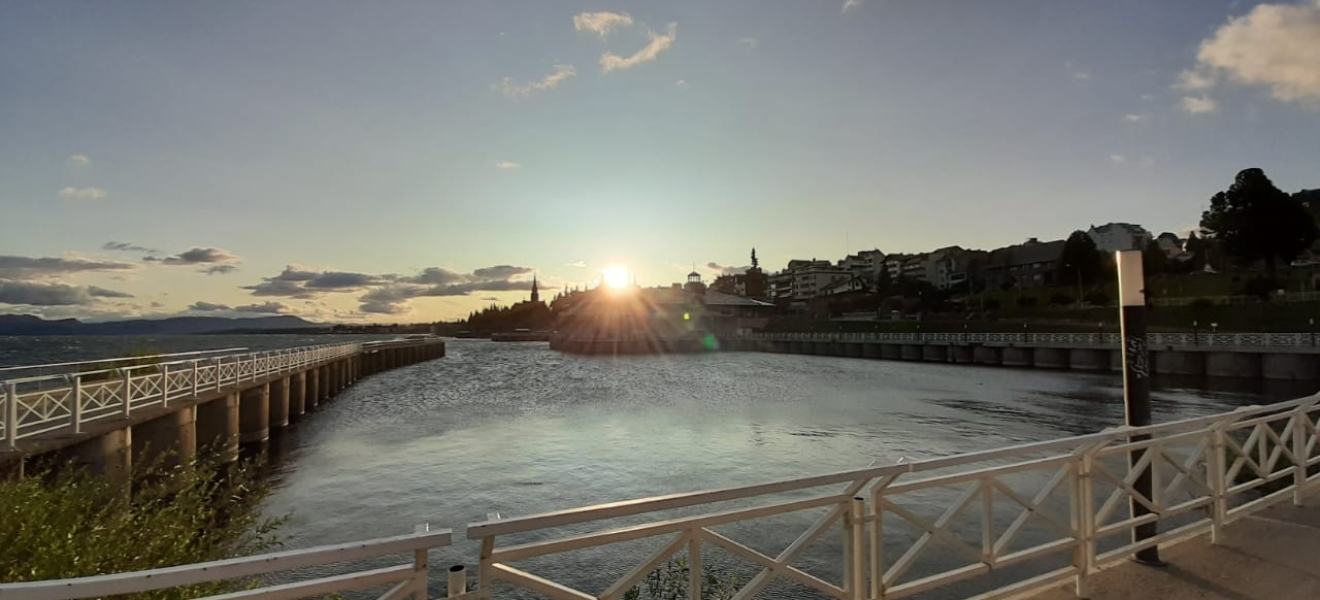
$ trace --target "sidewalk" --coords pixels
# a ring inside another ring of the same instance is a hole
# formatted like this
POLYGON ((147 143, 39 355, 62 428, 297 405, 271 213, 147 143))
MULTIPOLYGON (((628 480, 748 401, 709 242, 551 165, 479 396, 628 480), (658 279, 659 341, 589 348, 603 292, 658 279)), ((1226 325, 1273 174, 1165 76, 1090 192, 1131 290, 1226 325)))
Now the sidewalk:
MULTIPOLYGON (((1299 508, 1287 502, 1243 518, 1225 528, 1225 542, 1212 547, 1206 535, 1163 550, 1160 555, 1170 565, 1165 568, 1152 568, 1129 562, 1120 563, 1092 577, 1092 600, 1160 599, 1164 600, 1314 600, 1320 597, 1320 493, 1314 490, 1307 496, 1307 506, 1299 508)), ((1073 600, 1075 588, 1070 584, 1029 596, 1033 600, 1073 600)))

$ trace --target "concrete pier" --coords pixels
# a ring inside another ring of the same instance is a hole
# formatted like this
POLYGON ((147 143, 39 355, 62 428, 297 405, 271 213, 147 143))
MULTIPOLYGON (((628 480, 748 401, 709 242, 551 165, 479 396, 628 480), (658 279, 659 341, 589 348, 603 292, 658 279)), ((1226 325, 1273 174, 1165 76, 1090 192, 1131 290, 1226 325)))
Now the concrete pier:
POLYGON ((132 428, 127 428, 116 429, 61 449, 56 454, 56 460, 68 462, 78 467, 83 467, 95 472, 103 473, 113 479, 127 478, 132 468, 132 428))
POLYGON ((1049 369, 1067 369, 1070 365, 1070 358, 1068 349, 1048 347, 1039 347, 1034 349, 1033 357, 1032 361, 1035 367, 1049 369))
POLYGON ((1205 354, 1206 371, 1207 375, 1219 377, 1232 377, 1253 378, 1261 376, 1261 359, 1259 354, 1235 352, 1209 352, 1205 354))
POLYGON ((922 360, 929 362, 948 362, 948 346, 927 345, 922 347, 922 360))
POLYGON ((1205 354, 1201 353, 1169 350, 1150 352, 1150 362, 1155 373, 1165 374, 1188 375, 1200 376, 1206 374, 1206 365, 1205 354))
POLYGON ((261 443, 269 439, 270 415, 269 405, 270 393, 270 386, 268 383, 243 391, 240 397, 240 443, 244 444, 261 443))
POLYGON ((1002 365, 1002 349, 997 347, 983 346, 976 346, 973 352, 973 359, 976 364, 983 365, 999 366, 1002 365))
POLYGON ((290 383, 289 378, 285 377, 270 383, 269 411, 269 427, 274 428, 283 428, 289 424, 289 391, 290 383))
POLYGON ((923 346, 911 344, 905 344, 901 346, 901 357, 903 360, 914 361, 920 361, 924 355, 923 346))
POLYGON ((1072 370, 1087 371, 1109 371, 1109 351, 1101 349, 1072 349, 1068 351, 1068 368, 1072 370))
POLYGON ((195 407, 186 407, 130 427, 128 435, 131 443, 132 463, 150 465, 159 461, 162 466, 174 466, 184 464, 191 460, 196 454, 197 442, 195 426, 196 411, 195 407))
POLYGON ((1261 354, 1261 366, 1262 376, 1267 379, 1286 380, 1304 380, 1315 379, 1317 375, 1317 356, 1312 354, 1273 353, 1261 354))
POLYGON ((196 437, 198 447, 217 449, 221 461, 228 462, 238 459, 239 454, 240 422, 240 405, 239 394, 234 392, 197 405, 196 437))
POLYGON ((902 346, 897 344, 887 344, 880 344, 881 348, 881 358, 887 360, 899 360, 903 358, 902 353, 902 346))
POLYGON ((306 412, 306 373, 298 373, 290 377, 289 398, 289 411, 290 421, 297 421, 306 412))
POLYGON ((1002 348, 1002 359, 1001 363, 1003 366, 1018 367, 1035 367, 1034 352, 1034 348, 1013 347, 1011 346, 1002 348))

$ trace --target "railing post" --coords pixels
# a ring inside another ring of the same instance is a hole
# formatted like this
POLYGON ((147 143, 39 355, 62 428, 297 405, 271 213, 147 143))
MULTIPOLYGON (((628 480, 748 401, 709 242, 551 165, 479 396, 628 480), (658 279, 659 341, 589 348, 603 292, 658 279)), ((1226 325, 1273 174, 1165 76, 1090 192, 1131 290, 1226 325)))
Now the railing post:
POLYGON ((124 403, 122 409, 122 416, 126 419, 130 418, 132 394, 132 373, 131 369, 125 368, 123 371, 122 383, 123 387, 123 397, 124 403))
POLYGON ((82 433, 81 425, 82 421, 82 393, 81 374, 75 373, 70 376, 71 382, 72 404, 71 408, 72 412, 72 423, 75 435, 82 433))
MULTIPOLYGON (((414 551, 414 568, 412 597, 415 600, 425 600, 427 597, 427 589, 429 581, 429 548, 419 548, 414 551)), ((415 533, 420 534, 426 533, 429 529, 429 525, 425 524, 420 524, 415 527, 415 533)))
POLYGON ((1073 497, 1072 510, 1073 516, 1072 521, 1077 547, 1074 553, 1074 567, 1078 570, 1075 579, 1075 595, 1079 598, 1089 598, 1091 594, 1089 579, 1095 560, 1096 552, 1094 536, 1095 527, 1094 492, 1091 472, 1094 459, 1094 448, 1079 457, 1074 464, 1073 484, 1071 486, 1073 497))
POLYGON ((199 394, 199 378, 200 372, 198 359, 194 359, 192 362, 192 395, 195 399, 199 394))
POLYGON ((5 421, 5 434, 8 448, 12 450, 16 449, 18 436, 17 399, 16 383, 10 381, 6 390, 5 421))
POLYGON ((703 569, 701 555, 701 537, 698 533, 699 529, 689 530, 688 552, 689 572, 689 600, 702 600, 703 569))
POLYGON ((864 600, 866 590, 865 552, 864 548, 865 532, 865 502, 863 498, 855 497, 849 502, 848 509, 843 522, 845 536, 844 559, 844 594, 851 600, 864 600))
POLYGON ((169 368, 167 363, 160 366, 161 386, 161 398, 162 406, 168 407, 169 368))
POLYGON ((1307 463, 1309 457, 1306 448, 1306 425, 1310 424, 1309 410, 1312 408, 1313 404, 1309 402, 1298 407, 1292 418, 1292 451, 1294 462, 1293 505, 1299 507, 1304 506, 1305 486, 1307 479, 1307 463))
POLYGON ((448 572, 447 591, 446 598, 457 598, 466 592, 467 580, 466 569, 464 565, 460 564, 451 566, 448 572))
POLYGON ((1226 449, 1224 438, 1223 423, 1216 423, 1211 430, 1212 437, 1210 458, 1208 467, 1210 471, 1209 476, 1212 492, 1211 515, 1211 544, 1218 544, 1224 542, 1223 533, 1227 512, 1226 489, 1227 491, 1226 474, 1227 470, 1226 449))
POLYGON ((215 390, 218 392, 222 387, 222 369, 223 357, 216 357, 213 361, 215 384, 215 390))

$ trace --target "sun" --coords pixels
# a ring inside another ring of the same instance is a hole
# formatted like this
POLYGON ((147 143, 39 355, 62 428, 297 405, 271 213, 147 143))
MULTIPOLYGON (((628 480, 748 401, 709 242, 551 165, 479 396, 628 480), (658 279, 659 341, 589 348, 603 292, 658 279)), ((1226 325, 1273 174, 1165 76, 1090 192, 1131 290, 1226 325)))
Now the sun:
POLYGON ((614 289, 621 289, 625 287, 629 284, 629 272, 626 266, 616 265, 607 268, 602 271, 602 279, 607 286, 614 289))

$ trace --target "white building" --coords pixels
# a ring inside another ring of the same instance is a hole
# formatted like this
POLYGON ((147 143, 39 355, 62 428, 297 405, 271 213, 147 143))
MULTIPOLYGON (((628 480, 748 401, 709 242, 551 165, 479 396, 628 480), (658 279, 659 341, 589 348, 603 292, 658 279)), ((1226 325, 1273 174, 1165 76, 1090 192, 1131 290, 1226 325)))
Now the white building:
POLYGON ((1110 223, 1098 227, 1093 226, 1086 232, 1096 245, 1098 249, 1108 255, 1118 251, 1131 250, 1143 250, 1153 237, 1143 226, 1125 223, 1110 223))
POLYGON ((853 279, 855 275, 849 270, 829 265, 812 265, 799 268, 793 271, 792 296, 794 300, 805 300, 822 295, 825 289, 836 282, 853 279))

